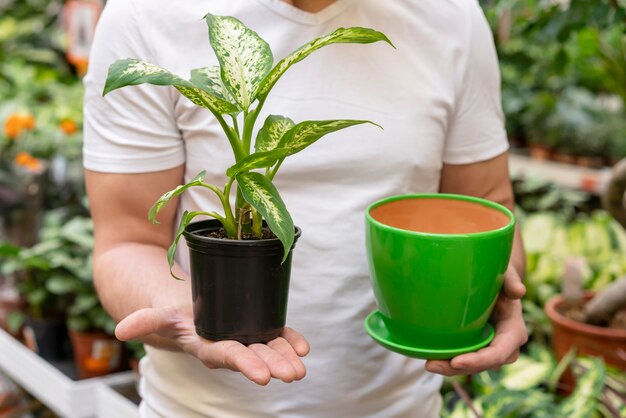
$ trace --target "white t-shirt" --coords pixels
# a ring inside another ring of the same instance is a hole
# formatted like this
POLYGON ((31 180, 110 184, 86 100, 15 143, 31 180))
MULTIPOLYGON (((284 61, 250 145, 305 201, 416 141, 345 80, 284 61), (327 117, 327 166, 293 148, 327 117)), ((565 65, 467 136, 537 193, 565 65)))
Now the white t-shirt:
MULTIPOLYGON (((383 31, 398 49, 385 44, 328 46, 291 68, 273 89, 259 118, 260 124, 269 113, 289 116, 295 121, 327 119, 370 119, 385 129, 363 124, 325 137, 306 150, 285 160, 276 178, 276 184, 297 225, 304 230, 294 252, 287 323, 308 338, 312 352, 304 359, 308 373, 304 380, 289 385, 276 380, 263 388, 228 370, 208 370, 190 356, 150 348, 142 366, 142 412, 144 417, 287 417, 346 418, 435 417, 439 414, 441 377, 424 372, 424 362, 392 353, 377 345, 364 331, 363 320, 375 307, 364 249, 364 210, 370 202, 393 194, 437 191, 442 163, 463 164, 489 159, 508 150, 500 102, 497 61, 491 33, 476 0, 339 0, 318 14, 306 13, 279 0, 109 0, 99 25, 86 80, 84 167, 98 172, 127 173, 159 171, 186 163, 186 180, 207 169, 207 181, 222 186, 226 180, 224 172, 233 162, 229 144, 209 111, 196 107, 172 88, 151 86, 128 87, 100 97, 109 64, 120 58, 136 58, 157 64, 186 78, 192 69, 217 64, 202 17, 207 13, 237 16, 270 44, 276 62, 302 44, 339 27, 362 26, 383 31)), ((202 190, 192 190, 182 196, 181 209, 221 209, 212 196, 202 190)), ((184 269, 188 267, 186 248, 182 244, 177 259, 184 269)))

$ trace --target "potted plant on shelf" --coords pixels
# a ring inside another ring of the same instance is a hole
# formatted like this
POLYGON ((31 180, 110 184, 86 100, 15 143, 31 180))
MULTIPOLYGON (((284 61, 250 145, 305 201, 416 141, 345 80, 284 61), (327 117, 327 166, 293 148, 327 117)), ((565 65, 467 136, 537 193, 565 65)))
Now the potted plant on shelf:
MULTIPOLYGON (((567 258, 562 279, 562 293, 549 298, 545 306, 545 311, 552 324, 553 331, 552 344, 557 358, 561 359, 573 348, 581 354, 603 357, 606 362, 626 371, 626 277, 618 279, 595 292, 584 292, 582 285, 589 269, 585 258, 567 258)), ((601 200, 605 208, 618 221, 626 227, 626 210, 623 203, 624 192, 626 188, 626 160, 616 167, 601 200)), ((570 371, 563 375, 563 383, 572 386, 574 378, 570 371)), ((612 233, 608 241, 620 242, 619 234, 612 233)), ((620 226, 616 225, 620 234, 624 234, 620 226)), ((572 253, 581 254, 578 250, 572 253)))
MULTIPOLYGON (((40 235, 40 242, 29 248, 20 248, 15 252, 7 255, 3 264, 3 274, 15 275, 20 296, 25 300, 25 309, 20 312, 13 312, 10 317, 13 330, 19 329, 24 324, 23 337, 27 346, 48 360, 62 360, 69 354, 69 345, 65 320, 65 308, 71 300, 70 288, 67 284, 68 278, 82 267, 82 258, 87 255, 72 253, 73 244, 69 244, 65 236, 62 217, 57 213, 49 213, 45 219, 40 235)), ((79 235, 76 239, 82 239, 79 235)))
POLYGON ((67 251, 75 257, 76 262, 72 270, 73 274, 65 276, 63 285, 70 297, 71 301, 66 310, 66 322, 71 342, 78 380, 104 375, 123 370, 125 365, 123 361, 124 348, 123 343, 114 337, 115 322, 102 307, 93 283, 92 272, 92 259, 90 255, 93 248, 93 224, 90 218, 83 217, 75 217, 62 228, 61 232, 64 239, 69 241, 67 251), (80 237, 80 244, 74 240, 70 241, 74 237, 80 237))
POLYGON ((281 334, 285 321, 292 249, 301 232, 294 224, 292 218, 272 181, 285 158, 301 151, 325 135, 355 125, 372 122, 361 120, 328 120, 295 122, 282 115, 269 115, 253 140, 255 125, 271 89, 290 67, 324 46, 337 43, 370 43, 382 41, 392 44, 384 34, 368 28, 342 28, 305 44, 274 65, 270 46, 256 33, 233 17, 206 14, 205 19, 208 26, 210 43, 220 65, 191 70, 191 79, 186 80, 158 66, 134 59, 120 60, 111 65, 104 89, 104 95, 122 87, 144 83, 173 87, 195 104, 209 110, 220 124, 233 152, 233 165, 226 170, 228 181, 222 188, 205 181, 205 172, 199 173, 193 180, 166 193, 150 208, 149 217, 155 224, 158 212, 172 199, 191 187, 204 188, 216 194, 223 207, 223 213, 201 210, 184 212, 168 255, 170 270, 174 263, 174 254, 180 238, 183 234, 190 249, 192 287, 196 331, 199 335, 211 340, 234 339, 244 343, 266 342, 281 334), (206 216, 213 219, 190 223, 196 216, 206 216))
MULTIPOLYGON (((578 354, 602 357, 607 363, 626 371, 626 277, 616 280, 600 292, 582 292, 581 278, 586 267, 584 258, 569 258, 566 263, 562 293, 553 297, 546 303, 545 311, 553 326, 552 344, 556 357, 560 359, 566 356, 569 351, 574 349, 578 354)), ((574 380, 573 375, 569 371, 563 374, 563 383, 568 386, 573 386, 574 380)))

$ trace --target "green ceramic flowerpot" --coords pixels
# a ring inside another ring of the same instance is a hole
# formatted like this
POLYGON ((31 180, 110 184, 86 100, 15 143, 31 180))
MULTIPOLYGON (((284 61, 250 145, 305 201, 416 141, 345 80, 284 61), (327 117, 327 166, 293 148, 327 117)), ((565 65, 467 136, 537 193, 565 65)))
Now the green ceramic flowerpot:
POLYGON ((466 196, 445 194, 421 194, 390 197, 374 203, 366 210, 366 243, 372 285, 379 308, 366 318, 365 327, 369 334, 378 342, 389 349, 413 357, 433 359, 445 359, 467 352, 475 351, 489 343, 493 337, 494 331, 488 320, 500 291, 512 249, 515 225, 514 215, 506 208, 490 201, 466 196))

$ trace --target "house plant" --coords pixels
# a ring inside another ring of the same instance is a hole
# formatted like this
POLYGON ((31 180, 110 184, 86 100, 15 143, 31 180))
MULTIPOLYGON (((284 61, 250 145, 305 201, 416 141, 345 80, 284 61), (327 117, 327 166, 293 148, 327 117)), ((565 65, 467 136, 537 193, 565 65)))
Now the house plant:
POLYGON ((367 28, 342 28, 305 44, 274 65, 270 47, 262 38, 234 17, 205 15, 209 30, 209 40, 220 65, 192 70, 190 81, 157 66, 134 59, 120 60, 111 65, 104 89, 104 94, 125 86, 146 83, 173 87, 195 104, 209 110, 220 124, 233 152, 234 164, 226 170, 228 182, 221 188, 205 181, 205 173, 201 172, 192 181, 166 193, 155 203, 148 216, 154 222, 159 211, 174 197, 195 186, 210 190, 216 194, 223 207, 223 212, 184 211, 174 241, 168 252, 170 271, 178 241, 184 235, 190 249, 195 325, 199 335, 212 340, 235 339, 245 343, 269 341, 279 335, 284 327, 292 247, 300 234, 272 181, 285 158, 301 151, 325 135, 351 126, 371 122, 363 120, 332 120, 295 122, 282 115, 269 115, 252 142, 255 125, 271 89, 290 67, 324 46, 336 43, 370 43, 380 41, 390 42, 384 34, 367 28), (189 224, 197 216, 206 216, 214 219, 189 224), (224 289, 222 294, 213 289, 224 289))
MULTIPOLYGON (((597 292, 583 292, 582 287, 583 278, 588 267, 584 258, 569 257, 566 261, 562 284, 562 293, 553 297, 546 303, 545 310, 553 326, 553 347, 558 358, 562 357, 573 347, 581 353, 603 357, 606 362, 626 371, 626 276, 614 281, 597 292)), ((626 227, 626 209, 623 204, 624 191, 626 190, 626 159, 615 167, 607 188, 602 197, 602 202, 606 210, 622 225, 626 227)), ((571 384, 573 380, 571 373, 565 373, 564 381, 571 384)))
MULTIPOLYGON (((563 276, 563 293, 554 297, 546 304, 546 312, 552 322, 554 329, 553 342, 556 355, 561 358, 573 345, 582 353, 602 356, 609 363, 626 371, 626 276, 611 283, 600 291, 584 293, 581 289, 581 278, 586 267, 584 259, 572 258, 567 260, 565 272, 563 276)), ((605 207, 622 225, 626 225, 626 210, 623 204, 624 191, 626 190, 626 159, 616 166, 602 200, 605 207)))
POLYGON ((26 345, 48 360, 60 360, 66 358, 69 353, 69 343, 65 321, 65 308, 71 299, 68 277, 83 267, 81 257, 86 257, 86 254, 72 254, 62 234, 62 217, 57 213, 49 213, 44 220, 39 243, 31 247, 18 248, 17 251, 7 254, 2 265, 2 274, 16 276, 18 290, 26 305, 22 312, 13 312, 9 318, 14 331, 24 326, 23 334, 26 345))
POLYGON ((90 254, 93 249, 93 224, 90 218, 84 217, 74 217, 61 228, 61 235, 67 243, 66 250, 68 254, 73 256, 77 261, 71 275, 65 276, 63 287, 70 296, 70 302, 65 311, 66 323, 71 343, 78 380, 107 374, 122 370, 125 365, 123 360, 124 348, 123 343, 114 337, 115 322, 102 307, 93 283, 92 272, 92 259, 90 254))

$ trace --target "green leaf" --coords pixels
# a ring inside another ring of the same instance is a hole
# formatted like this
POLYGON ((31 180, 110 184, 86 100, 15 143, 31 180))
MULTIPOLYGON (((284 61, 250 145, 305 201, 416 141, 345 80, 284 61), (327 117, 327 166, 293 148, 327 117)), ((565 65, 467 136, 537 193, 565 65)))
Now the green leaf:
POLYGON ((193 69, 191 71, 191 76, 190 81, 199 88, 220 98, 226 101, 231 101, 232 97, 222 82, 220 72, 220 68, 217 64, 216 66, 204 67, 193 69))
POLYGON ((17 311, 13 311, 8 313, 6 320, 8 329, 11 333, 16 334, 20 329, 23 325, 25 320, 25 316, 23 312, 17 311))
POLYGON ((86 294, 82 295, 79 295, 76 299, 72 305, 69 310, 70 314, 75 315, 79 315, 84 313, 90 310, 95 307, 99 305, 99 300, 96 294, 86 294))
POLYGON ((64 225, 60 232, 61 237, 70 242, 88 251, 93 248, 94 243, 93 240, 93 224, 91 218, 85 218, 75 217, 64 225))
POLYGON ((76 280, 69 276, 56 275, 49 278, 45 283, 46 289, 51 293, 57 295, 63 295, 67 294, 71 292, 75 289, 76 280))
POLYGON ((563 401, 559 406, 558 413, 554 416, 577 418, 584 418, 592 416, 597 407, 604 383, 606 370, 603 360, 599 358, 594 358, 590 362, 592 366, 583 371, 581 375, 576 376, 576 386, 572 394, 563 401))
POLYGON ((219 114, 230 113, 238 111, 237 107, 218 96, 216 96, 186 80, 158 66, 135 59, 126 59, 117 61, 110 66, 103 92, 103 96, 114 90, 127 86, 145 84, 149 84, 161 86, 173 86, 182 94, 195 104, 208 109, 215 113, 219 114))
POLYGON ((11 257, 16 256, 20 253, 20 248, 7 242, 1 242, 0 245, 0 256, 3 257, 11 257))
POLYGON ((292 155, 304 149, 325 135, 351 126, 368 123, 378 126, 372 122, 364 120, 329 120, 325 121, 306 121, 299 123, 285 133, 277 147, 290 148, 289 155, 292 155))
POLYGON ((269 46, 258 34, 247 27, 240 21, 232 17, 207 14, 205 19, 209 28, 210 43, 220 64, 221 78, 225 86, 241 109, 246 111, 255 99, 260 85, 271 69, 273 62, 272 52, 269 46))
POLYGON ((205 212, 193 212, 185 211, 182 216, 173 242, 169 248, 167 254, 170 271, 172 277, 178 280, 183 280, 177 276, 173 273, 174 259, 178 243, 185 230, 188 225, 196 216, 201 215, 211 215, 205 212))
POLYGON ((41 288, 38 288, 28 294, 28 302, 31 308, 35 308, 41 305, 46 299, 48 295, 45 289, 41 288))
POLYGON ((148 216, 149 220, 154 224, 160 224, 156 219, 156 217, 160 211, 164 206, 168 204, 171 199, 181 194, 186 190, 191 187, 201 185, 203 181, 207 171, 202 171, 191 181, 183 185, 179 185, 174 189, 167 192, 160 197, 154 204, 149 211, 148 216))
POLYGON ((158 66, 136 59, 123 59, 115 62, 110 66, 104 88, 103 95, 107 94, 114 90, 127 86, 144 84, 144 83, 162 86, 175 86, 179 85, 186 86, 190 86, 189 82, 174 74, 158 66))
POLYGON ((285 157, 290 150, 286 148, 279 148, 270 151, 258 152, 245 157, 227 170, 226 175, 231 178, 236 176, 243 171, 249 171, 255 169, 269 167, 273 165, 279 160, 285 157))
POLYGON ((278 115, 269 115, 266 119, 263 126, 259 131, 255 143, 255 149, 257 152, 268 151, 276 148, 285 133, 296 124, 289 118, 278 115))
POLYGON ((245 200, 259 212, 262 214, 272 232, 280 239, 283 244, 284 250, 283 262, 285 261, 294 242, 294 225, 291 217, 277 190, 270 180, 265 176, 259 173, 253 172, 246 172, 238 175, 236 178, 240 190, 245 200))
POLYGON ((338 43, 354 43, 367 44, 382 41, 394 46, 383 33, 368 28, 354 27, 349 28, 340 28, 329 34, 315 39, 299 48, 281 61, 276 65, 262 82, 257 94, 259 100, 266 98, 270 91, 281 76, 294 64, 306 58, 313 52, 327 45, 338 43))
POLYGON ((234 100, 224 85, 221 79, 219 66, 212 66, 210 67, 206 67, 194 69, 191 72, 190 82, 199 88, 225 102, 223 106, 233 106, 233 112, 238 111, 238 110, 233 102, 234 100))
POLYGON ((66 323, 68 328, 74 331, 80 332, 84 332, 90 329, 90 321, 86 318, 78 316, 74 316, 69 318, 68 318, 66 323))

